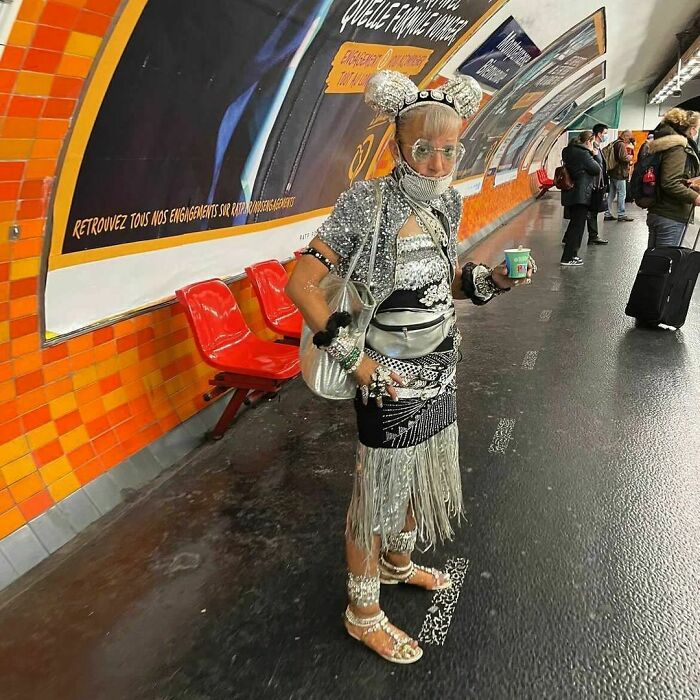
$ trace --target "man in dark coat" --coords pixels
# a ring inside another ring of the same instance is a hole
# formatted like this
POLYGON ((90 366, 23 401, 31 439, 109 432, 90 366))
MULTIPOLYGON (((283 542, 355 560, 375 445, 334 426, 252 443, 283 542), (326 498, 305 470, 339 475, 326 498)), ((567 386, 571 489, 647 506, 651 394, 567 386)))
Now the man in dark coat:
POLYGON ((646 141, 641 145, 638 155, 637 163, 641 161, 649 155, 650 151, 650 147, 654 140, 654 132, 651 131, 647 133, 646 141))
MULTIPOLYGON (((604 158, 602 154, 602 148, 607 137, 608 129, 607 125, 600 123, 593 126, 594 142, 593 157, 601 168, 603 180, 603 185, 606 191, 609 189, 609 180, 604 158)), ((608 245, 608 240, 601 238, 599 234, 598 223, 598 219, 599 213, 589 212, 587 219, 588 241, 588 245, 608 245)))

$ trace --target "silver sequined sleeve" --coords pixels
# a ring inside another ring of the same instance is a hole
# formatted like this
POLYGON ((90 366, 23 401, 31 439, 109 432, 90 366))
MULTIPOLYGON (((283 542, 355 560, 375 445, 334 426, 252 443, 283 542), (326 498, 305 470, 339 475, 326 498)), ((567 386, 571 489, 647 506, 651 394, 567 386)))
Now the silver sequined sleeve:
POLYGON ((340 258, 346 261, 355 253, 368 228, 373 225, 373 219, 376 202, 375 192, 371 182, 359 181, 340 195, 331 213, 318 230, 316 235, 320 240, 331 248, 340 258))

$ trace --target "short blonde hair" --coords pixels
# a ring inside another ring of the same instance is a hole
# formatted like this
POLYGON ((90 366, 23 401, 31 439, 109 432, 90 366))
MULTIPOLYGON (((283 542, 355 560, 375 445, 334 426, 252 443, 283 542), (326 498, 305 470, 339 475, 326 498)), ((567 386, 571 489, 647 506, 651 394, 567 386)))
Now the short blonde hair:
POLYGON ((700 114, 696 112, 682 109, 680 108, 673 108, 666 113, 663 118, 663 122, 671 125, 677 128, 678 131, 686 132, 691 128, 697 128, 700 124, 700 114))
POLYGON ((456 128, 461 130, 462 124, 462 117, 451 107, 436 103, 427 103, 405 111, 399 115, 396 125, 396 138, 399 139, 402 131, 406 128, 411 121, 423 117, 423 136, 428 139, 433 139, 442 135, 445 131, 456 128))

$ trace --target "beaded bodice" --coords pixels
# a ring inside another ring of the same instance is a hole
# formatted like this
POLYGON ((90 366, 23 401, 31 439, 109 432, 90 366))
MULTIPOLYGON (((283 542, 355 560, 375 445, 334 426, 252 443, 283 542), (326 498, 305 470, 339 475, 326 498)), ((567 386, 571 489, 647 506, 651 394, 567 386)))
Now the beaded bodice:
MULTIPOLYGON (((412 213, 411 207, 392 176, 387 176, 374 181, 357 182, 348 190, 341 194, 331 214, 318 231, 318 237, 340 256, 338 271, 341 276, 345 274, 350 260, 359 253, 358 263, 352 276, 354 280, 365 282, 369 280, 375 299, 380 305, 398 286, 396 276, 398 261, 399 238, 398 233, 412 213), (377 196, 375 182, 382 191, 379 236, 372 246, 377 210, 377 196)), ((447 192, 430 202, 430 206, 441 218, 447 237, 447 255, 455 266, 457 258, 457 233, 461 216, 461 197, 454 188, 450 188, 447 192)))
POLYGON ((384 309, 393 307, 430 309, 436 311, 443 311, 452 306, 452 297, 449 279, 449 270, 445 257, 437 249, 431 236, 425 232, 407 237, 397 237, 397 260, 394 293, 381 305, 384 309))

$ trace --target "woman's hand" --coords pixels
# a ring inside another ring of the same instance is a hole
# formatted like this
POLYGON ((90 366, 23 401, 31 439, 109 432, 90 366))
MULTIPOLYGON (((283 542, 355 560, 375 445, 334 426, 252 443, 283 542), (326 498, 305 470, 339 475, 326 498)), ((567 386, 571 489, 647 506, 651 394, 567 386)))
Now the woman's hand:
POLYGON ((536 265, 531 257, 528 261, 528 268, 526 278, 515 279, 508 277, 507 267, 505 261, 493 269, 491 276, 495 285, 501 289, 508 289, 524 285, 528 285, 532 283, 532 276, 537 270, 536 265))
MULTIPOLYGON (((357 382, 360 387, 368 387, 372 382, 372 375, 381 365, 365 355, 362 360, 358 369, 354 372, 354 376, 357 382)), ((390 376, 392 380, 397 386, 405 386, 405 380, 395 372, 391 372, 390 376)), ((395 387, 388 384, 387 392, 394 401, 398 400, 395 387)))

